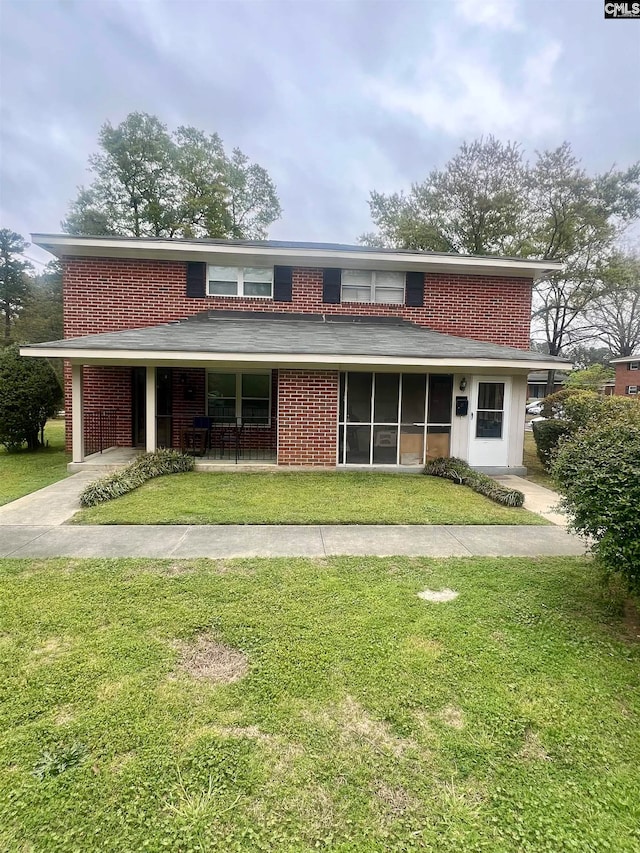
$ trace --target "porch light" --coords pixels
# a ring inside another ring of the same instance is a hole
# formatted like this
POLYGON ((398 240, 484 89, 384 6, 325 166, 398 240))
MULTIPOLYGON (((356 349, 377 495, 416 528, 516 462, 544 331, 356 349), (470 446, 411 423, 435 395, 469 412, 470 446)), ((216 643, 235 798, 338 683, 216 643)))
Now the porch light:
POLYGON ((459 387, 460 391, 464 391, 465 390, 467 386, 467 382, 466 377, 463 377, 460 382, 459 387))

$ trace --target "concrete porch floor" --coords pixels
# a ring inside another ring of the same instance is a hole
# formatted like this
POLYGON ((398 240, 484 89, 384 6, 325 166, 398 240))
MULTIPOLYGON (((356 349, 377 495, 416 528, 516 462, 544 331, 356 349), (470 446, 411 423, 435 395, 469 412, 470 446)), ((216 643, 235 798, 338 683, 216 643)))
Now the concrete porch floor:
MULTIPOLYGON (((69 462, 66 469, 71 473, 78 473, 89 471, 97 477, 115 470, 128 464, 145 451, 141 448, 112 447, 100 453, 92 454, 86 457, 84 463, 69 462)), ((195 471, 229 471, 238 469, 246 471, 278 470, 275 457, 271 460, 239 459, 237 463, 234 459, 217 459, 206 456, 195 456, 195 471)))

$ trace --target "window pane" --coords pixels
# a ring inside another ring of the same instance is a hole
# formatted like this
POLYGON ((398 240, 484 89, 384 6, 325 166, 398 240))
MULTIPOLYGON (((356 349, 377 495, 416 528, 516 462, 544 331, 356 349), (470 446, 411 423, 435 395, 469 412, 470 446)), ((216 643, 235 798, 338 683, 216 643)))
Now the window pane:
POLYGON ((375 392, 374 421, 378 423, 397 423, 398 415, 399 374, 384 374, 378 373, 375 377, 375 392))
POLYGON ((379 303, 394 304, 404 304, 404 289, 376 287, 375 294, 375 302, 379 303))
POLYGON ((488 383, 480 382, 478 390, 478 409, 487 410, 502 410, 504 397, 504 383, 496 383, 492 382, 488 383))
POLYGON ((400 438, 400 465, 423 465, 424 427, 408 426, 402 426, 400 438))
POLYGON ((260 374, 242 374, 242 397, 270 398, 270 389, 271 379, 270 375, 260 374))
POLYGON ((370 448, 371 426, 347 426, 346 431, 346 462, 349 464, 369 464, 370 458, 370 448))
POLYGON ((236 419, 236 402, 235 398, 231 398, 209 397, 208 404, 208 414, 215 422, 231 422, 235 423, 236 419))
POLYGON ((230 295, 234 296, 237 295, 237 282, 231 282, 209 281, 209 295, 230 295))
POLYGON ((259 282, 271 284, 272 278, 272 268, 244 268, 244 282, 259 282))
POLYGON ((450 427, 427 427, 427 460, 450 456, 450 427))
POLYGON ((268 423, 269 417, 269 400, 243 400, 242 405, 242 423, 264 424, 268 423))
POLYGON ((369 302, 371 301, 371 288, 355 287, 348 286, 342 288, 342 301, 369 302))
POLYGON ((440 375, 434 374, 429 377, 429 390, 428 423, 436 423, 449 424, 451 420, 452 396, 452 376, 448 375, 440 375))
POLYGON ((502 426, 503 412, 492 412, 478 411, 476 423, 476 438, 502 438, 502 426))
POLYGON ((343 269, 341 273, 341 280, 343 286, 347 285, 351 286, 370 287, 372 279, 372 273, 367 270, 351 270, 343 269))
POLYGON ((244 295, 247 296, 270 297, 272 292, 271 285, 270 283, 254 283, 245 281, 243 291, 244 295))
POLYGON ((373 464, 396 464, 397 460, 397 451, 398 427, 382 426, 374 426, 373 464))
POLYGON ((402 423, 424 423, 425 413, 425 400, 426 376, 421 374, 403 374, 402 381, 402 408, 401 419, 402 423))
POLYGON ((236 375, 232 373, 208 373, 208 392, 210 397, 235 397, 236 393, 236 375))
POLYGON ((348 376, 347 419, 350 422, 370 422, 371 418, 371 407, 372 373, 360 373, 350 372, 348 376))
POLYGON ((405 278, 405 274, 401 272, 383 271, 376 271, 375 277, 376 279, 376 287, 392 287, 392 288, 404 290, 405 278))

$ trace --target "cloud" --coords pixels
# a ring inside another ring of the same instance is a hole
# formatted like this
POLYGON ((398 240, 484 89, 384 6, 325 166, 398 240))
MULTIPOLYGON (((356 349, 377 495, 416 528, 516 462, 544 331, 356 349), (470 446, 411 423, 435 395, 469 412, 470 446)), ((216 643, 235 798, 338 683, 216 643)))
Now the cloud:
POLYGON ((538 137, 561 132, 569 110, 574 120, 579 118, 579 105, 576 100, 569 108, 558 94, 558 64, 562 54, 561 43, 554 39, 547 40, 536 49, 518 57, 514 51, 510 58, 511 71, 507 74, 483 46, 475 47, 464 43, 463 37, 442 28, 436 35, 428 57, 420 62, 409 80, 394 78, 379 79, 369 78, 367 88, 369 96, 385 110, 412 116, 431 132, 441 132, 457 138, 491 133, 503 137, 538 137))
POLYGON ((487 27, 496 30, 518 31, 522 29, 522 24, 519 17, 519 8, 517 0, 454 0, 455 13, 467 24, 487 27))

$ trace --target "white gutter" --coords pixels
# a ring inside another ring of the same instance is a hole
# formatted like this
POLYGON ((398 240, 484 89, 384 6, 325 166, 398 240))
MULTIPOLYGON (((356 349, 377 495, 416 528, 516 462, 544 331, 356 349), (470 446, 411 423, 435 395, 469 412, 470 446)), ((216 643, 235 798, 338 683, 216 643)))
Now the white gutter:
POLYGON ((407 271, 412 269, 425 271, 538 278, 548 272, 563 270, 563 264, 555 262, 444 254, 429 254, 417 252, 383 252, 372 249, 364 251, 350 251, 346 249, 289 247, 250 246, 182 240, 156 240, 110 237, 86 237, 33 233, 31 237, 33 243, 59 257, 114 257, 119 258, 206 261, 221 265, 234 265, 263 264, 321 268, 332 266, 351 269, 391 269, 407 271))
POLYGON ((484 369, 488 368, 534 370, 556 370, 567 365, 563 363, 505 359, 475 358, 459 358, 383 356, 311 354, 261 353, 220 353, 177 351, 111 350, 43 347, 33 346, 20 347, 20 354, 29 357, 63 358, 77 364, 130 365, 170 365, 174 364, 200 366, 211 363, 268 364, 272 366, 313 367, 330 367, 337 370, 342 366, 386 366, 423 368, 430 367, 464 369, 484 369))

